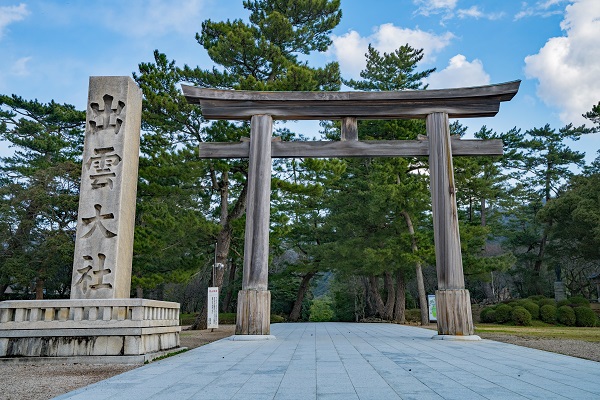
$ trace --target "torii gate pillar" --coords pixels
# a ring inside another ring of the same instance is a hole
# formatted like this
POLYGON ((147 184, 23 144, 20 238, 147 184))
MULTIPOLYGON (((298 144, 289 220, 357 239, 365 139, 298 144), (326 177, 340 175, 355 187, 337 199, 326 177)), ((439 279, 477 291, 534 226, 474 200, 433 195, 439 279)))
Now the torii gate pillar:
POLYGON ((247 199, 245 239, 242 289, 238 294, 238 300, 236 330, 236 335, 270 335, 270 306, 271 300, 270 291, 267 290, 268 282, 269 239, 271 173, 271 141, 273 121, 271 115, 254 115, 251 119, 247 199))
POLYGON ((429 152, 430 186, 431 193, 438 288, 436 292, 438 335, 469 336, 474 334, 469 291, 465 290, 459 231, 450 134, 448 114, 437 112, 428 115, 426 119, 427 135, 429 139, 429 152))

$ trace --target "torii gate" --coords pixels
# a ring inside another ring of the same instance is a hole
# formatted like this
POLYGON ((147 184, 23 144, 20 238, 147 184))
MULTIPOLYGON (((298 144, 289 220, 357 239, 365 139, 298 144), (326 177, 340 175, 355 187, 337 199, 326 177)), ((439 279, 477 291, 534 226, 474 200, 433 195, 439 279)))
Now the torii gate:
POLYGON ((200 158, 249 158, 246 226, 242 289, 238 295, 236 335, 270 335, 270 293, 268 289, 268 276, 271 158, 396 157, 429 156, 431 190, 438 289, 436 293, 438 334, 465 336, 474 334, 469 293, 465 288, 457 214, 452 156, 479 156, 502 155, 502 140, 450 140, 449 118, 489 117, 498 114, 500 102, 511 100, 517 93, 521 81, 515 81, 502 84, 454 89, 381 92, 259 92, 210 89, 181 85, 188 102, 200 104, 205 119, 220 119, 251 120, 251 140, 237 143, 201 143, 200 158), (273 119, 292 120, 342 120, 341 141, 281 142, 272 141, 273 119), (426 119, 427 138, 423 140, 378 141, 358 141, 357 119, 426 119))

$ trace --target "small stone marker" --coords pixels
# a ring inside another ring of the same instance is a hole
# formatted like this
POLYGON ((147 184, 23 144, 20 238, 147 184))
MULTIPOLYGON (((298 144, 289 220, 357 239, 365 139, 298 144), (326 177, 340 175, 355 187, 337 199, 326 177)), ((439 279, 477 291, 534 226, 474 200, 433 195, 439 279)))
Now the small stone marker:
POLYGON ((71 291, 71 299, 109 299, 130 297, 131 273, 139 152, 142 97, 141 90, 130 77, 105 77, 90 77, 79 206, 71 291))

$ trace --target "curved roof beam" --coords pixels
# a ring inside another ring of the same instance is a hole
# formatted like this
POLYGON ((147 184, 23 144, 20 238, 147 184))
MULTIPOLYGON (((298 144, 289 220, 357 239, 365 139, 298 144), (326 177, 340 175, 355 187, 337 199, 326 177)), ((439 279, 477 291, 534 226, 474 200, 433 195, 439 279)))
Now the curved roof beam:
POLYGON ((329 120, 353 117, 360 119, 424 119, 429 114, 436 112, 447 113, 450 118, 490 117, 496 115, 499 110, 500 102, 511 100, 517 93, 521 80, 499 84, 474 87, 428 90, 387 91, 383 92, 263 92, 211 89, 182 85, 183 92, 189 103, 201 105, 203 116, 207 119, 229 119, 248 120, 254 115, 271 115, 274 119, 305 120, 329 120))

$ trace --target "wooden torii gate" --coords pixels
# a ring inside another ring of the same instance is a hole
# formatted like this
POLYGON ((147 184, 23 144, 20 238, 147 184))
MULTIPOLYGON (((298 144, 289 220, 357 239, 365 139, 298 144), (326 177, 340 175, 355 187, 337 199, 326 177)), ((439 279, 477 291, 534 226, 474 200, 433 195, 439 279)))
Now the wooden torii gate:
POLYGON ((237 143, 201 143, 200 158, 249 158, 246 226, 242 289, 238 295, 236 335, 270 335, 270 293, 268 289, 268 276, 271 158, 392 157, 429 156, 430 176, 438 289, 436 293, 438 335, 474 335, 469 292, 465 289, 457 214, 452 156, 477 156, 502 155, 502 142, 498 140, 450 140, 449 118, 489 117, 498 114, 500 102, 511 100, 517 93, 521 81, 515 81, 502 84, 453 89, 382 92, 259 92, 209 89, 182 85, 185 97, 191 103, 200 104, 205 119, 251 120, 251 140, 237 143), (341 141, 280 142, 272 141, 273 119, 292 120, 342 120, 341 141), (426 119, 427 138, 423 140, 358 141, 357 119, 426 119))

